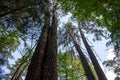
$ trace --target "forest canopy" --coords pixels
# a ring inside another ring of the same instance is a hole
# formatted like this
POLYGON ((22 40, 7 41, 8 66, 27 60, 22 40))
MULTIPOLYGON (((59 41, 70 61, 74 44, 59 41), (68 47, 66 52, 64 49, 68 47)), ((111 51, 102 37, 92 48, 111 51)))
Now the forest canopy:
POLYGON ((119 22, 120 18, 120 0, 84 0, 86 1, 80 0, 1 0, 0 3, 0 79, 7 80, 35 80, 55 80, 60 79, 67 80, 78 80, 82 79, 95 80, 107 80, 106 76, 100 65, 98 60, 88 41, 86 37, 86 33, 87 34, 95 35, 93 37, 93 41, 102 41, 103 37, 108 41, 106 44, 107 47, 112 47, 114 49, 114 53, 115 57, 111 60, 105 61, 103 63, 107 69, 109 67, 116 75, 115 80, 120 80, 120 66, 119 68, 120 62, 120 26, 119 22), (69 20, 64 23, 61 22, 62 17, 71 14, 69 20), (6 70, 3 69, 3 67, 7 68, 8 72, 6 74, 6 70), (13 59, 14 64, 10 63, 13 59), (82 45, 80 44, 84 44, 84 50, 82 45), (13 58, 17 58, 16 60, 13 58))

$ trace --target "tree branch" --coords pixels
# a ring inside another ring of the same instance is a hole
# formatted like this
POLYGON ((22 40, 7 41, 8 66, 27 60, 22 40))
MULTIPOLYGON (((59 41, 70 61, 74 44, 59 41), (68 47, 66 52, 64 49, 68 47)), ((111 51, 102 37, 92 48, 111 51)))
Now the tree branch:
POLYGON ((7 15, 18 11, 22 10, 27 6, 22 6, 22 7, 15 9, 8 11, 4 13, 0 14, 0 18, 2 18, 2 17, 7 15))

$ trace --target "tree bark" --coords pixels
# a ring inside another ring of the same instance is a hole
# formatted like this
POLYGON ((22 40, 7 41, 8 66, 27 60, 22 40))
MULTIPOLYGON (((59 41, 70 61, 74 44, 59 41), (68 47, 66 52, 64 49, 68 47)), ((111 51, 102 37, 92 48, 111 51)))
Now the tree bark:
POLYGON ((106 76, 105 75, 98 62, 94 54, 87 41, 83 33, 81 28, 80 27, 80 22, 78 22, 78 25, 81 36, 84 44, 86 48, 92 62, 96 72, 99 80, 107 80, 106 76))
POLYGON ((57 19, 56 10, 54 10, 53 13, 52 24, 50 28, 49 29, 47 41, 47 45, 46 46, 44 60, 42 68, 42 72, 41 77, 40 75, 41 80, 57 80, 58 77, 57 72, 57 26, 58 22, 57 19))
POLYGON ((48 30, 50 26, 50 9, 49 8, 51 7, 47 6, 47 10, 45 12, 45 21, 43 29, 38 41, 38 43, 33 55, 29 66, 28 69, 28 70, 25 80, 43 80, 41 79, 40 78, 41 70, 42 62, 43 64, 43 59, 45 51, 46 44, 47 40, 47 36, 48 30))
POLYGON ((68 31, 70 35, 70 37, 71 37, 76 49, 77 50, 81 61, 84 69, 85 71, 86 76, 88 80, 96 80, 94 75, 86 59, 86 58, 81 49, 75 38, 73 36, 69 29, 68 30, 68 31))

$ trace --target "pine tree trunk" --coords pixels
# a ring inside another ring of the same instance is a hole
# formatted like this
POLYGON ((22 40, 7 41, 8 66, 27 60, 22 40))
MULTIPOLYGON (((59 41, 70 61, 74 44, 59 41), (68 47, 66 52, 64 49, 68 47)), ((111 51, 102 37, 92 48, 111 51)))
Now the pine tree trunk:
POLYGON ((87 61, 85 56, 82 51, 79 45, 75 39, 69 29, 68 31, 69 33, 71 38, 72 38, 74 44, 76 49, 77 50, 81 61, 84 69, 85 70, 85 74, 86 74, 88 80, 96 80, 94 75, 87 61))
POLYGON ((51 27, 49 29, 47 41, 47 45, 46 46, 44 60, 42 68, 42 72, 41 77, 40 75, 41 80, 57 80, 58 77, 57 72, 57 26, 58 22, 57 19, 56 10, 54 10, 53 14, 52 23, 51 27))
POLYGON ((43 64, 43 59, 45 51, 46 44, 47 40, 47 36, 48 30, 50 26, 50 11, 49 6, 47 6, 47 10, 45 12, 45 21, 42 32, 39 38, 37 46, 32 57, 30 64, 28 68, 27 74, 25 80, 43 80, 41 79, 40 78, 41 70, 42 62, 43 64))
POLYGON ((78 25, 81 36, 84 44, 90 57, 96 72, 99 80, 107 80, 106 76, 105 75, 98 62, 94 54, 87 41, 80 27, 80 22, 78 22, 78 25))

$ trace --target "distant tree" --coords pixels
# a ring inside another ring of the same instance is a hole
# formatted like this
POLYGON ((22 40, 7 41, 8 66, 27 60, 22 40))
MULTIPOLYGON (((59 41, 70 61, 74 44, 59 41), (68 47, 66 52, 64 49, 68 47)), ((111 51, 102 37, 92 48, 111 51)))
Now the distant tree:
POLYGON ((78 26, 81 36, 82 39, 88 53, 92 62, 96 72, 99 80, 107 80, 106 76, 105 75, 98 62, 91 48, 86 39, 80 26, 81 26, 79 20, 78 22, 78 26))
POLYGON ((67 23, 66 27, 67 27, 68 32, 70 35, 71 39, 72 39, 76 49, 78 53, 82 64, 85 71, 86 76, 88 80, 95 80, 95 77, 87 61, 85 56, 82 51, 78 43, 72 34, 74 33, 71 33, 70 28, 72 25, 71 23, 67 23))

